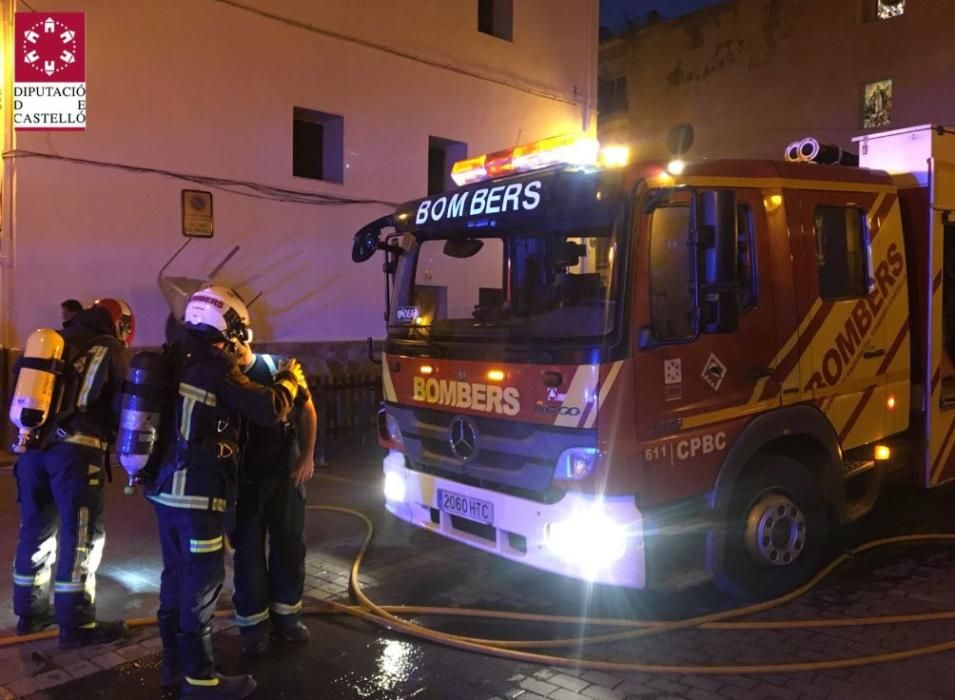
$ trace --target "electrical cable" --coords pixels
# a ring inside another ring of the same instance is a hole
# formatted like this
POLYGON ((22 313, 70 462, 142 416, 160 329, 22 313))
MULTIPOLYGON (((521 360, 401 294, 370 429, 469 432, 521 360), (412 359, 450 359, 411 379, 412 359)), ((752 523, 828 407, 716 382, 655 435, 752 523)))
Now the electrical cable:
MULTIPOLYGON (((317 505, 306 507, 311 511, 331 512, 357 518, 364 524, 366 532, 350 570, 349 589, 358 604, 350 605, 328 601, 317 601, 303 610, 304 614, 317 615, 330 614, 354 616, 389 630, 458 649, 528 663, 609 671, 694 675, 761 674, 834 670, 903 660, 955 650, 955 640, 873 655, 791 663, 768 664, 692 665, 611 662, 597 659, 536 653, 521 650, 529 648, 553 648, 572 645, 579 649, 586 645, 662 634, 690 629, 711 630, 775 630, 868 626, 950 620, 955 619, 955 611, 856 618, 760 621, 732 621, 737 619, 775 608, 807 593, 849 559, 877 548, 894 545, 955 542, 955 534, 942 533, 900 536, 872 541, 844 553, 832 561, 807 583, 786 595, 761 603, 675 621, 654 621, 531 614, 494 610, 422 606, 380 605, 369 599, 362 589, 359 578, 361 565, 373 539, 374 525, 365 514, 349 508, 317 505), (606 635, 545 640, 492 640, 440 632, 400 616, 464 617, 536 623, 626 627, 635 628, 630 631, 606 635)), ((52 638, 57 634, 54 629, 34 634, 0 638, 0 648, 52 638)), ((131 628, 156 624, 154 616, 127 620, 131 628)), ((228 617, 234 614, 231 610, 218 610, 216 617, 228 617)))
POLYGON ((400 203, 374 199, 351 198, 312 192, 282 188, 256 182, 187 173, 143 166, 65 156, 47 153, 18 149, 2 153, 2 159, 13 160, 21 158, 38 158, 65 162, 76 165, 113 169, 131 173, 157 175, 185 181, 242 196, 286 203, 304 204, 318 206, 377 205, 395 209, 400 203))

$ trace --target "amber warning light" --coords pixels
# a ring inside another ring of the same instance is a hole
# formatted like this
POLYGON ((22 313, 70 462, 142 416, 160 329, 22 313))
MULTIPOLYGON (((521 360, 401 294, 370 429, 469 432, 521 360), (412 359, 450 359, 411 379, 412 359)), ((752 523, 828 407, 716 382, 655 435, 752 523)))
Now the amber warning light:
POLYGON ((506 375, 504 371, 499 369, 492 369, 487 372, 486 376, 489 381, 494 382, 500 382, 504 380, 506 375))
POLYGON ((630 159, 630 148, 623 145, 608 145, 602 149, 598 141, 593 136, 576 134, 551 137, 512 148, 459 161, 453 165, 451 176, 457 185, 462 186, 497 177, 536 170, 555 165, 621 167, 627 165, 630 159))

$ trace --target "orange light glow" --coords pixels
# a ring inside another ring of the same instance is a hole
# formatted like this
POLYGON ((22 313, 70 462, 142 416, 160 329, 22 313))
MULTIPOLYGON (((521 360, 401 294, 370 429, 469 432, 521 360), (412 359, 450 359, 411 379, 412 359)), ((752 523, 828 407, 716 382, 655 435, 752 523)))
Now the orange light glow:
POLYGON ((631 155, 629 146, 616 144, 603 147, 600 152, 600 161, 603 166, 608 167, 622 167, 629 164, 631 155))
POLYGON ((461 186, 487 179, 488 175, 485 166, 486 155, 482 155, 477 157, 455 162, 452 168, 452 178, 457 185, 461 186))
POLYGON ((486 376, 489 381, 496 382, 500 382, 504 380, 506 376, 504 370, 493 369, 488 371, 486 376))
POLYGON ((887 400, 887 407, 889 411, 893 411, 895 407, 896 403, 895 397, 891 395, 890 395, 887 400))
POLYGON ((596 164, 600 144, 592 136, 576 134, 546 138, 527 144, 520 145, 513 148, 479 156, 456 162, 452 168, 451 176, 455 183, 460 186, 514 173, 538 169, 561 163, 581 166, 596 164))
POLYGON ((891 455, 890 447, 883 445, 877 445, 875 448, 874 458, 879 461, 884 461, 889 459, 891 455))
POLYGON ((425 375, 429 375, 434 372, 434 368, 430 365, 422 365, 419 369, 420 373, 425 375))
POLYGON ((773 212, 780 208, 783 203, 783 196, 780 194, 771 194, 764 199, 764 205, 767 212, 773 212))

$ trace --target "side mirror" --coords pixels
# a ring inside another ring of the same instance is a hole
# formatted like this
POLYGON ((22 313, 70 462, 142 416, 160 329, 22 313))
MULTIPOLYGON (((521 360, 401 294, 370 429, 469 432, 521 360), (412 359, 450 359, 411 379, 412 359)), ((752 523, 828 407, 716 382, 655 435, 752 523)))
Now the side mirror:
POLYGON ((371 258, 380 247, 379 240, 382 229, 390 226, 394 226, 393 216, 389 215, 380 218, 368 224, 360 229, 354 236, 352 252, 352 258, 353 262, 357 263, 366 261, 371 258))
POLYGON ((700 193, 697 200, 697 241, 700 318, 700 331, 707 333, 733 333, 738 327, 739 308, 737 295, 739 282, 738 271, 738 224, 736 196, 732 190, 713 190, 700 193))
POLYGON ((738 279, 737 220, 737 208, 735 194, 732 190, 713 190, 700 193, 698 197, 697 210, 697 233, 699 256, 699 278, 702 286, 737 284, 738 279))
POLYGON ((366 261, 372 257, 377 250, 378 236, 376 231, 367 231, 363 229, 356 234, 354 239, 352 251, 352 258, 353 262, 357 263, 366 261))

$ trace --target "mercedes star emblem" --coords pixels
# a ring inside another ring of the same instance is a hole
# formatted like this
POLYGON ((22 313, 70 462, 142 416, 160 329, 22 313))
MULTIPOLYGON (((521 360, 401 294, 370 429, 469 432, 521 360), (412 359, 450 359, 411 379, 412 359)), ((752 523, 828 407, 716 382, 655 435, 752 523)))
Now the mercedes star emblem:
POLYGON ((463 461, 467 461, 473 457, 477 451, 477 440, 478 432, 474 423, 469 419, 462 416, 457 416, 451 422, 449 429, 449 443, 453 454, 459 459, 463 461))

